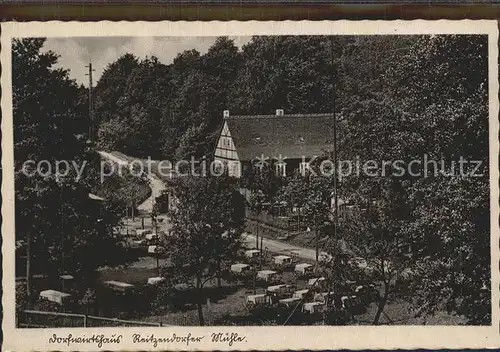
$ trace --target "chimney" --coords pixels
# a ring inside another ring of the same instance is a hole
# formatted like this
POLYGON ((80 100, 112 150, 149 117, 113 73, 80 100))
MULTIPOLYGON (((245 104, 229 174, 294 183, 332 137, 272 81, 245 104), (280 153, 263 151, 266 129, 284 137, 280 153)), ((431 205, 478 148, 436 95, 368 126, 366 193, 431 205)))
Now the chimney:
POLYGON ((284 116, 284 110, 282 109, 277 109, 276 112, 276 116, 284 116))
POLYGON ((223 116, 224 118, 228 118, 229 116, 229 110, 224 110, 223 112, 223 116))

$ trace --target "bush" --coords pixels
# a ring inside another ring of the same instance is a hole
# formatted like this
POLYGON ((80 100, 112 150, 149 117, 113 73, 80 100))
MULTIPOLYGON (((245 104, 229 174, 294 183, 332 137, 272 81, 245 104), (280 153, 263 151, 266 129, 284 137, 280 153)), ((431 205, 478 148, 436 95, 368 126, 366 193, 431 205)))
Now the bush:
POLYGON ((123 172, 121 176, 116 173, 112 174, 106 178, 103 183, 100 184, 92 191, 97 195, 113 203, 120 204, 127 206, 134 204, 136 207, 150 197, 152 191, 149 185, 149 181, 144 177, 135 176, 123 169, 123 172))
POLYGON ((172 306, 172 301, 173 287, 165 281, 163 281, 151 289, 151 308, 153 312, 157 314, 163 312, 172 306))
POLYGON ((63 310, 61 306, 57 303, 44 299, 38 299, 34 305, 35 310, 51 312, 60 312, 63 310))
POLYGON ((79 302, 80 307, 84 308, 85 312, 85 313, 89 313, 89 309, 96 308, 97 298, 95 290, 88 288, 85 292, 79 302))

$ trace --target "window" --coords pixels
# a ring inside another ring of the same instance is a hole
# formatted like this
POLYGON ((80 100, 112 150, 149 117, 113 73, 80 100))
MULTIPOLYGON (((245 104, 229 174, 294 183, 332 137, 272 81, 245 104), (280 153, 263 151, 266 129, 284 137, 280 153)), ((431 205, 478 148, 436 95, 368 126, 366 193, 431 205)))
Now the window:
POLYGON ((284 162, 280 163, 276 163, 276 171, 277 175, 282 176, 286 176, 286 163, 282 163, 284 162))
POLYGON ((231 164, 231 168, 230 175, 235 177, 239 177, 241 176, 240 171, 240 163, 236 161, 231 164))
POLYGON ((308 163, 306 162, 301 162, 299 165, 299 172, 301 175, 305 175, 309 167, 308 163))

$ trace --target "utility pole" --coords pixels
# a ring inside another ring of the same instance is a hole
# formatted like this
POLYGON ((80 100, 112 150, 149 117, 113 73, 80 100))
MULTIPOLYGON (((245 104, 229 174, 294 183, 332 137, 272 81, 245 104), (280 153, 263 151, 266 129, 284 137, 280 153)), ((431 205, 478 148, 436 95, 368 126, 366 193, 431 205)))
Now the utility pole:
POLYGON ((339 291, 341 276, 340 260, 341 250, 339 245, 338 222, 338 189, 337 178, 338 174, 337 153, 337 126, 335 98, 336 97, 335 80, 335 67, 333 59, 333 46, 332 37, 330 37, 330 56, 332 73, 331 76, 331 86, 332 111, 333 117, 333 162, 335 170, 333 181, 334 191, 334 233, 335 249, 336 253, 334 253, 334 292, 336 292, 334 299, 335 306, 339 307, 340 303, 340 298, 339 291))
POLYGON ((128 204, 125 208, 127 209, 125 209, 126 217, 125 215, 126 221, 126 232, 127 238, 129 234, 128 223, 128 204))
MULTIPOLYGON (((334 187, 334 234, 336 243, 338 240, 338 203, 337 180, 338 171, 337 169, 338 165, 337 164, 337 123, 335 109, 336 111, 335 100, 336 93, 335 90, 335 76, 332 71, 332 80, 331 78, 332 90, 331 94, 332 96, 332 103, 333 125, 333 162, 335 170, 334 179, 333 177, 334 187)), ((330 38, 330 56, 331 60, 332 70, 334 70, 332 42, 330 38)))
POLYGON ((318 269, 319 261, 319 234, 316 222, 316 217, 314 217, 314 222, 315 240, 315 252, 316 266, 318 269))
MULTIPOLYGON (((61 220, 61 267, 59 277, 65 273, 65 264, 64 260, 65 244, 64 221, 65 220, 64 203, 63 193, 64 191, 64 183, 62 183, 61 186, 61 194, 60 198, 61 202, 60 204, 61 208, 61 214, 60 212, 61 220)), ((64 293, 64 280, 62 280, 62 287, 64 293)))
POLYGON ((133 198, 131 201, 131 209, 132 217, 132 221, 135 221, 135 202, 133 198))
POLYGON ((93 105, 93 95, 92 93, 93 87, 92 72, 96 71, 92 68, 92 63, 88 63, 90 64, 86 66, 84 66, 88 68, 88 73, 85 75, 89 77, 89 108, 89 140, 92 142, 94 138, 94 126, 93 105))
POLYGON ((262 270, 263 264, 263 258, 264 254, 263 249, 263 238, 261 235, 260 242, 260 270, 262 270))
POLYGON ((159 277, 161 276, 160 273, 160 266, 159 262, 160 256, 159 249, 159 245, 157 245, 156 249, 155 247, 156 257, 157 272, 157 276, 159 277))
POLYGON ((253 293, 255 296, 256 292, 256 276, 257 274, 256 269, 256 265, 257 265, 256 261, 253 261, 252 265, 253 267, 253 293))
POLYGON ((259 247, 259 220, 257 217, 256 224, 256 248, 258 251, 259 247))

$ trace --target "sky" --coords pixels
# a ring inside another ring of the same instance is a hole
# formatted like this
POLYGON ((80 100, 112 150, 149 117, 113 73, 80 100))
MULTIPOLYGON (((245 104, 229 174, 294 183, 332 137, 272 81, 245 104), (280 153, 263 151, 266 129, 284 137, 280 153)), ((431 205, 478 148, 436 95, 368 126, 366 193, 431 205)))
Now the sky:
MULTIPOLYGON (((70 70, 70 77, 76 80, 78 84, 88 85, 88 70, 85 66, 92 62, 93 70, 93 86, 97 82, 107 65, 115 61, 125 53, 131 53, 142 59, 148 56, 156 56, 163 64, 170 64, 177 55, 186 50, 195 49, 204 54, 215 41, 217 37, 72 37, 67 38, 48 38, 44 45, 43 51, 51 50, 60 55, 57 66, 70 70)), ((251 37, 230 37, 239 48, 250 41, 251 37)))

